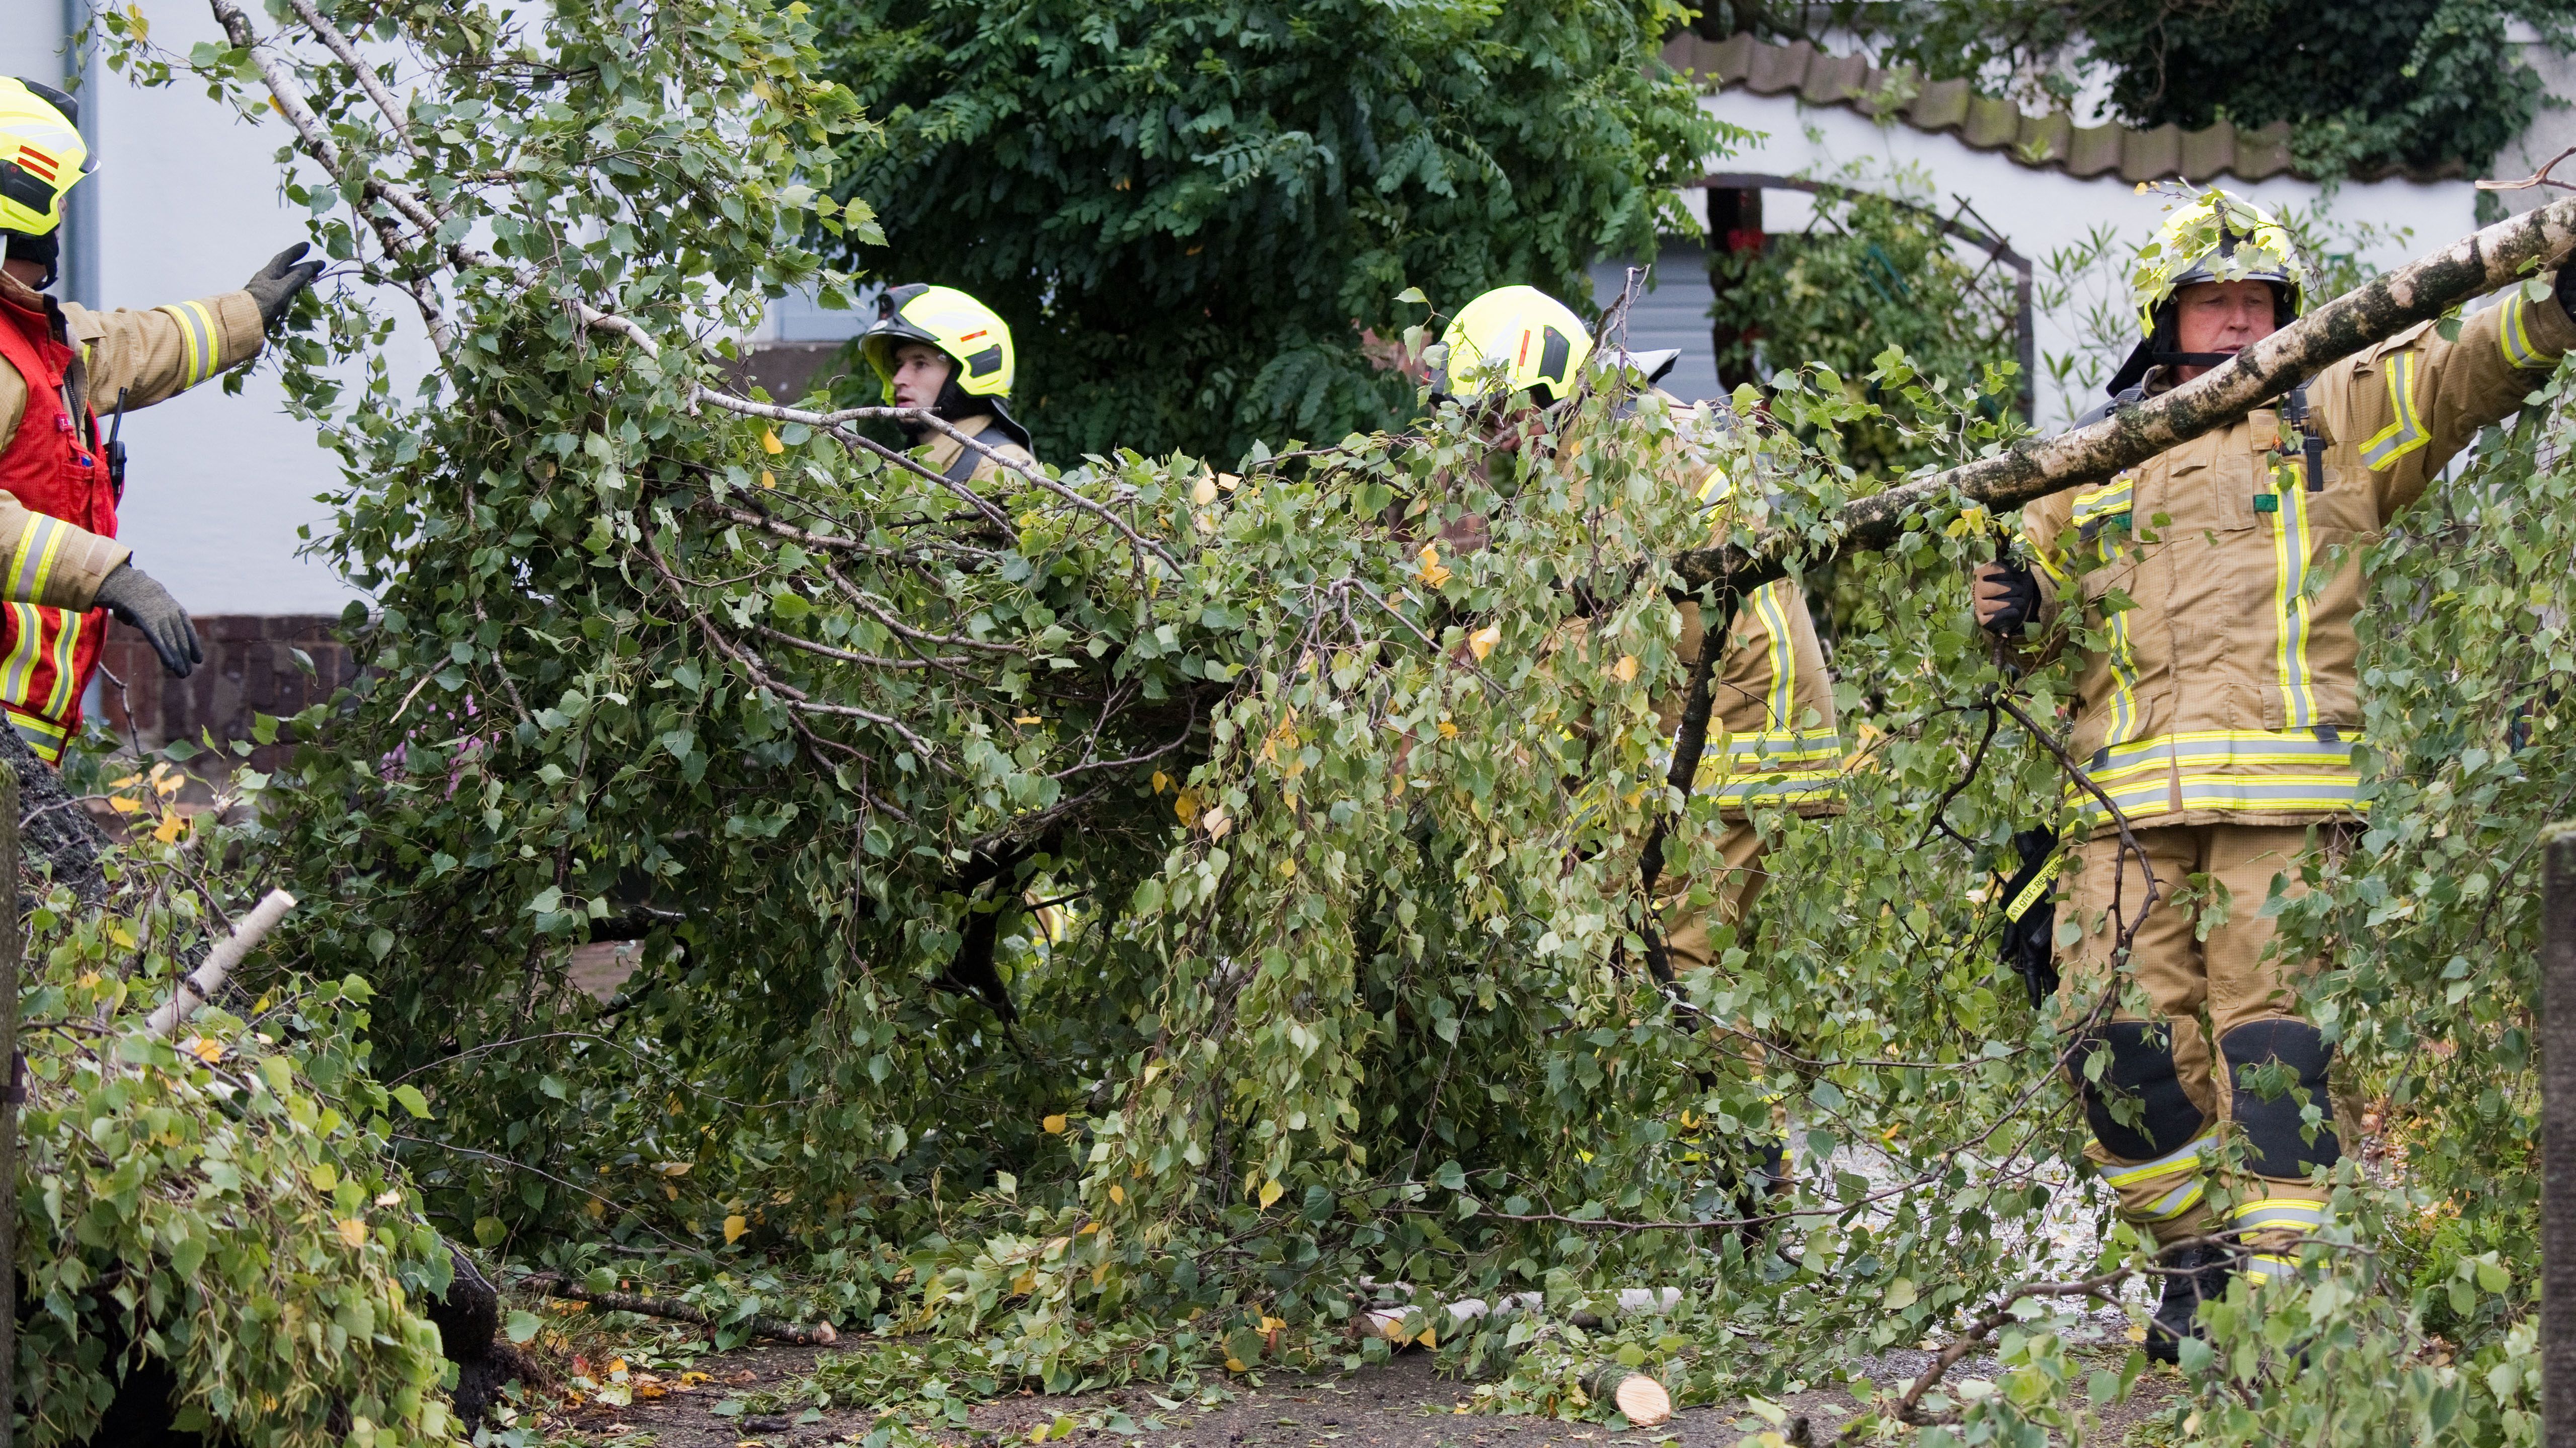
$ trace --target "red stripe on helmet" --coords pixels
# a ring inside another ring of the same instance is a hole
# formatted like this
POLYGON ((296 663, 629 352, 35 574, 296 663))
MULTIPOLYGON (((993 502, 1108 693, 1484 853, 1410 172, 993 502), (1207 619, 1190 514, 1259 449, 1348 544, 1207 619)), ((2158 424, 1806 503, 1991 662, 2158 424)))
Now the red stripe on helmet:
POLYGON ((1525 328, 1521 335, 1519 351, 1517 355, 1515 364, 1516 368, 1526 363, 1528 346, 1531 340, 1532 332, 1525 328))
POLYGON ((55 158, 22 141, 19 151, 19 160, 27 169, 49 182, 57 178, 58 164, 55 158))

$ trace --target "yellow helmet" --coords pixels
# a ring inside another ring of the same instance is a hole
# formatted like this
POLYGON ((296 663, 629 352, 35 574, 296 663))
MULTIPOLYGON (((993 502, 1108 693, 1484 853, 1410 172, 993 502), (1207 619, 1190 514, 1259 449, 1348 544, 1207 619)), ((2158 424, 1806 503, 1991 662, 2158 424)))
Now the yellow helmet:
POLYGON ((1015 377, 1016 357, 1010 328, 997 314, 969 294, 953 288, 920 284, 891 287, 881 296, 878 319, 860 339, 862 353, 881 376, 886 399, 892 402, 896 351, 906 342, 922 343, 941 350, 957 364, 952 380, 964 395, 986 398, 1008 397, 1015 377))
POLYGON ((1484 292, 1459 311, 1442 335, 1447 358, 1433 385, 1437 393, 1459 395, 1461 384, 1474 385, 1498 373, 1504 392, 1532 391, 1543 405, 1568 394, 1594 346, 1587 328, 1569 307, 1535 288, 1518 284, 1484 292))
POLYGON ((62 221, 62 200, 73 185, 94 167, 89 151, 77 128, 77 101, 52 87, 16 78, 0 77, 0 229, 38 237, 52 233, 62 221))
POLYGON ((2302 311, 2306 274, 2293 237, 2281 222, 2251 201, 2214 187, 2168 215, 2139 256, 2131 282, 2141 338, 2154 336, 2158 311, 2182 288, 2199 283, 2223 281, 2262 281, 2283 294, 2284 322, 2302 311))

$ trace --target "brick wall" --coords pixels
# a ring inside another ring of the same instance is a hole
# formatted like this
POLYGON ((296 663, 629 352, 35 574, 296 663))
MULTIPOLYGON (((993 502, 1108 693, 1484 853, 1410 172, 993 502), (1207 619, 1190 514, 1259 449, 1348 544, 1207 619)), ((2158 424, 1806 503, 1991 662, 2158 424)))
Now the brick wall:
MULTIPOLYGON (((102 720, 120 734, 133 733, 148 750, 182 736, 196 743, 208 731, 219 744, 252 738, 252 715, 290 716, 311 704, 325 701, 353 677, 356 667, 336 637, 337 615, 213 615, 193 619, 207 658, 185 681, 169 677, 140 633, 113 622, 102 650, 103 671, 98 683, 102 720), (299 649, 313 662, 309 675, 294 656, 299 649)), ((283 743, 254 752, 253 766, 272 770, 288 748, 283 743)))

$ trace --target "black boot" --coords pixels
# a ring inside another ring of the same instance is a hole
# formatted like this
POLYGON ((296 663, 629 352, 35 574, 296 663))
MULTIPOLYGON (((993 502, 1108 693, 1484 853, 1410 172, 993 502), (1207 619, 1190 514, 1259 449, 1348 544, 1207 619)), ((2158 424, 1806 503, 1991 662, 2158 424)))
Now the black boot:
POLYGON ((2150 1360, 2167 1364, 2178 1364, 2180 1341, 2185 1337, 2203 1337, 2195 1318, 2201 1302, 2223 1298, 2235 1257, 2224 1247, 2203 1244, 2175 1248, 2165 1254, 2161 1264, 2165 1270, 2161 1300, 2147 1328, 2145 1348, 2150 1360))

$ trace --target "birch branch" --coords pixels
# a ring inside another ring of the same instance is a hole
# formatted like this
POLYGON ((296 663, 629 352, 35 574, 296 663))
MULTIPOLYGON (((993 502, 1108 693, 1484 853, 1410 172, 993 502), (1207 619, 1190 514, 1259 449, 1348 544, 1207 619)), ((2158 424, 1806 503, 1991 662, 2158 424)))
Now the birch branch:
POLYGON ((2527 267, 2550 267, 2576 245, 2576 196, 2507 219, 2342 295, 2241 351, 2232 362, 2099 422, 2049 437, 2026 439, 1995 456, 1898 485, 1841 508, 1831 544, 1811 545, 1777 532, 1679 555, 1674 569, 1690 590, 1720 583, 1740 592, 1785 575, 1792 561, 1808 567, 1831 557, 1886 548, 1903 535, 1911 521, 1951 497, 2001 512, 2067 489, 2102 481, 2183 442, 2228 425, 2330 364, 2527 276, 2527 267))
POLYGON ((176 993, 149 1016, 145 1028, 153 1035, 169 1036, 222 988, 232 971, 250 951, 258 946, 298 901, 286 891, 273 889, 237 924, 231 934, 212 948, 204 962, 182 980, 176 993))

